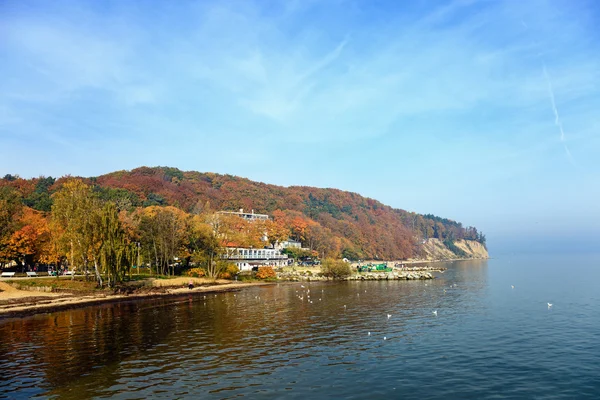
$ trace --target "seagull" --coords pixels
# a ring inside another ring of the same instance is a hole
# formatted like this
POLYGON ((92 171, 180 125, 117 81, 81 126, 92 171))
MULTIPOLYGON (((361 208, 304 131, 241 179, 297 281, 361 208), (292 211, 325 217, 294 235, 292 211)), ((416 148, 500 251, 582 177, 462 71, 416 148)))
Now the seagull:
POLYGON ((438 314, 437 310, 435 310, 431 313, 436 316, 438 315, 438 314))
POLYGON ((550 308, 554 305, 551 303, 547 303, 549 309, 550 308))
POLYGON ((368 332, 368 336, 371 336, 371 332, 368 332))
POLYGON ((387 337, 384 336, 383 340, 387 340, 387 337))
POLYGON ((387 318, 390 319, 392 315, 391 314, 387 314, 387 318))
POLYGON ((514 289, 516 287, 513 285, 511 285, 511 288, 514 289))

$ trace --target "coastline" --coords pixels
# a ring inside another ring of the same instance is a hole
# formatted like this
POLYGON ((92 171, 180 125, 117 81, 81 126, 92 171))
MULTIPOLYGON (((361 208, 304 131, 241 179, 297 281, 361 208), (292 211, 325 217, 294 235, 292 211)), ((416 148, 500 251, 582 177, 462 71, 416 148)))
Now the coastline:
MULTIPOLYGON (((31 290, 17 289, 5 280, 0 280, 0 320, 5 319, 23 317, 39 314, 105 304, 163 298, 170 298, 221 292, 238 291, 244 288, 305 281, 331 281, 330 278, 319 277, 298 271, 290 274, 283 274, 277 282, 237 282, 225 281, 208 283, 197 279, 193 279, 197 286, 190 290, 185 285, 189 278, 178 278, 174 280, 156 281, 156 285, 151 286, 146 292, 140 291, 134 291, 130 293, 106 293, 80 294, 67 292, 59 293, 40 290, 31 290)), ((465 258, 467 259, 387 261, 391 263, 402 263, 408 266, 403 270, 397 270, 392 273, 373 273, 354 274, 344 280, 412 280, 433 279, 432 272, 443 272, 444 268, 439 268, 431 266, 422 266, 423 264, 444 262, 480 260, 480 258, 465 258)))
POLYGON ((39 314, 98 305, 143 300, 163 298, 173 298, 191 295, 195 296, 203 294, 238 291, 244 288, 262 286, 269 286, 276 283, 270 282, 253 282, 243 283, 237 282, 202 286, 198 286, 191 289, 179 287, 164 287, 162 292, 156 291, 145 293, 123 294, 99 294, 80 296, 65 293, 64 295, 53 293, 44 295, 33 292, 25 292, 31 296, 8 297, 8 304, 0 304, 0 320, 23 317, 39 314), (11 298, 21 300, 14 303, 10 303, 11 298))

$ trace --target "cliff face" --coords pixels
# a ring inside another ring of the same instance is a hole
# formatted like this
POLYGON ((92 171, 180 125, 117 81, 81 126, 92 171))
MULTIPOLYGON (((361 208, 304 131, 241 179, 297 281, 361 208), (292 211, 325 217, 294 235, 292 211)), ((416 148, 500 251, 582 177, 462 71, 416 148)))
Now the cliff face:
POLYGON ((481 243, 471 240, 458 240, 454 242, 455 248, 452 250, 445 246, 443 242, 435 238, 433 239, 427 239, 422 245, 422 256, 419 258, 426 260, 445 260, 463 258, 475 258, 480 259, 485 258, 489 258, 489 254, 481 243))

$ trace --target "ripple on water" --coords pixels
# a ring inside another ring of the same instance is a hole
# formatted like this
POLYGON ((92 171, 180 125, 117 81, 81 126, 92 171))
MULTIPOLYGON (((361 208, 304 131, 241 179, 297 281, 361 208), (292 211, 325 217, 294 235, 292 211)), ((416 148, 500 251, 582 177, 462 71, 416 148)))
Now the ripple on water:
POLYGON ((440 279, 432 282, 352 282, 336 284, 315 283, 254 288, 235 293, 175 300, 156 300, 87 308, 0 323, 0 367, 4 374, 0 384, 0 398, 56 397, 65 399, 104 397, 133 398, 197 398, 272 397, 401 398, 437 399, 448 398, 594 398, 599 391, 600 323, 596 315, 600 300, 590 285, 576 291, 553 290, 547 287, 535 289, 524 278, 513 290, 496 269, 489 279, 487 263, 464 264, 454 263, 440 279), (545 304, 550 297, 555 305, 550 311, 545 304))

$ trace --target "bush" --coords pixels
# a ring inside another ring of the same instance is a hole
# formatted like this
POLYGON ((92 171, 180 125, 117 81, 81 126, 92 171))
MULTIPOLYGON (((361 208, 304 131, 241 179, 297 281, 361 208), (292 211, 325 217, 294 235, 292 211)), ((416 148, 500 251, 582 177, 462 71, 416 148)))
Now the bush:
POLYGON ((261 279, 276 278, 276 273, 271 266, 264 266, 262 267, 258 267, 258 272, 256 273, 256 277, 257 279, 261 279))
POLYGON ((231 279, 236 275, 239 273, 239 268, 234 264, 229 263, 218 275, 219 280, 220 279, 231 279))
POLYGON ((205 276, 206 274, 205 270, 202 268, 193 268, 191 269, 186 272, 187 276, 192 277, 200 278, 205 276))
POLYGON ((327 259, 323 261, 321 269, 323 276, 329 277, 335 279, 342 279, 347 277, 351 275, 352 271, 349 263, 347 263, 341 260, 327 259))

